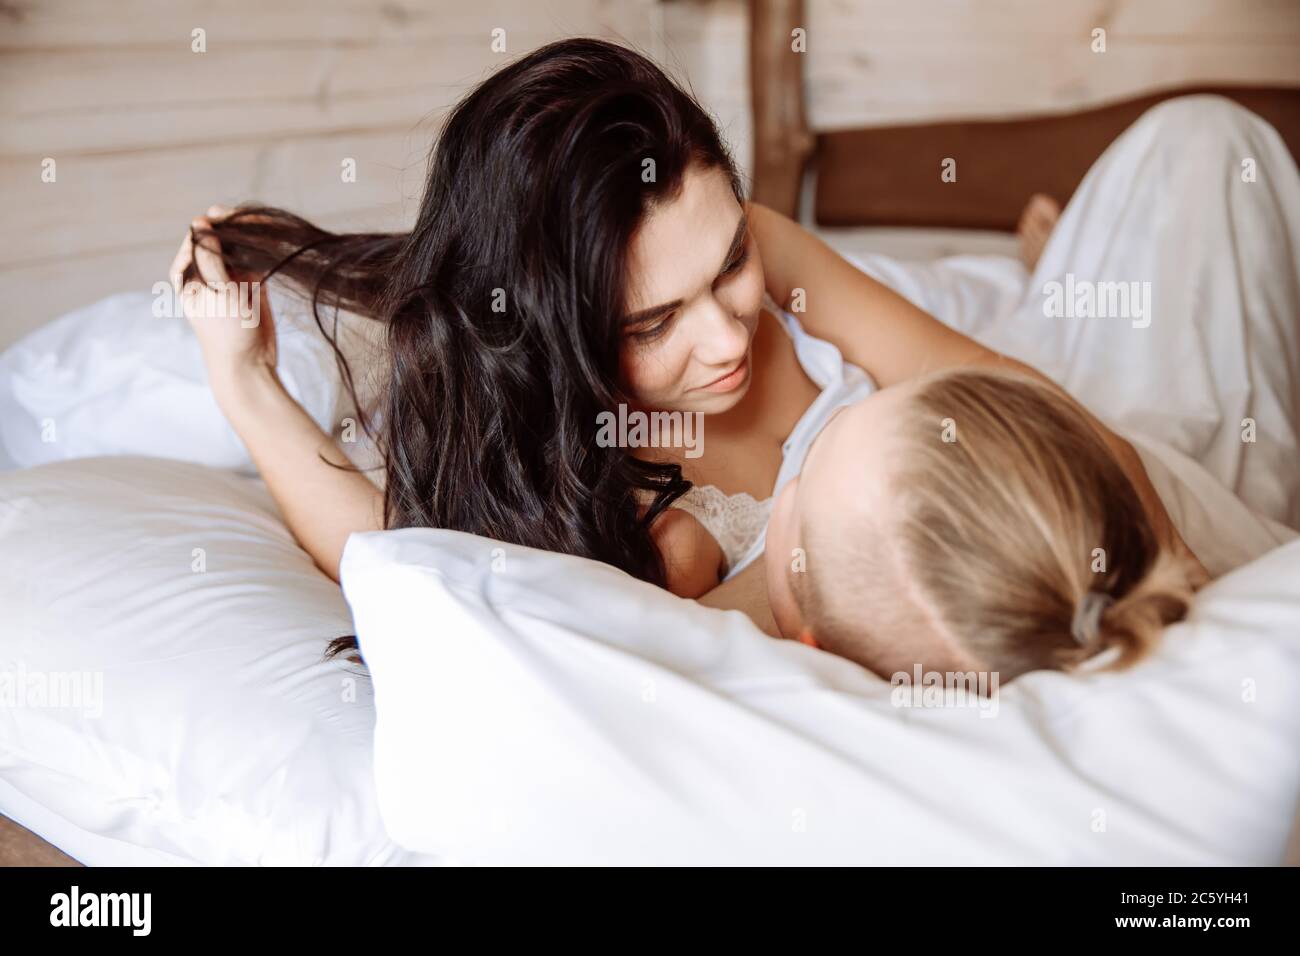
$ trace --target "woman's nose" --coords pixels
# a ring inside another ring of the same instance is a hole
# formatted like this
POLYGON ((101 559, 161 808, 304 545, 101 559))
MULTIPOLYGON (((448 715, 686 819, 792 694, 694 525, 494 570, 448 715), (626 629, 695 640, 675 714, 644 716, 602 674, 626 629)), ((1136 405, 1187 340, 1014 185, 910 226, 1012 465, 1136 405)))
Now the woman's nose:
POLYGON ((749 344, 749 330, 745 322, 715 297, 711 297, 703 307, 702 322, 695 352, 698 359, 704 364, 721 366, 734 365, 744 356, 749 344))

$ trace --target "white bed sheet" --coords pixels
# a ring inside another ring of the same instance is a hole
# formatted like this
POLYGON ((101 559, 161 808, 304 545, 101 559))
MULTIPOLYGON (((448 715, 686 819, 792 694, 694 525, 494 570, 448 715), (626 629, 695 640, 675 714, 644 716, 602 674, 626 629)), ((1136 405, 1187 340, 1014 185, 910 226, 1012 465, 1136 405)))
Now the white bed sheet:
POLYGON ((12 785, 0 777, 0 812, 77 861, 87 866, 193 866, 195 861, 160 850, 119 840, 81 828, 12 785))

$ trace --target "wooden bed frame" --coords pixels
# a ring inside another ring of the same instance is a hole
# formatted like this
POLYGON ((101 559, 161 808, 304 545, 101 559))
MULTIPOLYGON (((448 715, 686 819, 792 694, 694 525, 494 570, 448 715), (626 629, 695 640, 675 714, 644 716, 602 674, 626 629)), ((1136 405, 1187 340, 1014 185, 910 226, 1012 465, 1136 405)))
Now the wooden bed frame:
POLYGON ((0 815, 0 867, 43 867, 80 866, 77 862, 54 846, 6 817, 0 815))
POLYGON ((811 168, 816 175, 812 220, 818 226, 911 226, 1013 230, 1029 195, 1042 191, 1065 204, 1095 160, 1118 135, 1152 105, 1175 96, 1209 92, 1231 98, 1272 123, 1300 163, 1300 88, 1187 86, 1158 90, 1118 102, 1066 112, 1022 117, 883 126, 816 132, 807 125, 802 55, 791 50, 792 30, 806 23, 803 0, 750 0, 749 63, 754 145, 752 198, 799 221, 804 174, 811 168), (941 163, 950 156, 958 161, 957 181, 941 180, 941 163))

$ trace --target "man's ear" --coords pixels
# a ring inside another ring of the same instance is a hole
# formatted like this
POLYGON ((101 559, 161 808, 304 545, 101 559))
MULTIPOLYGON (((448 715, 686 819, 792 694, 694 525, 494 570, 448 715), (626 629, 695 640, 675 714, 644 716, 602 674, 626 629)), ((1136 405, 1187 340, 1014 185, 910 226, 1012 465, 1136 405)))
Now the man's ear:
POLYGON ((815 648, 820 648, 820 646, 809 629, 805 627, 799 633, 797 637, 798 641, 808 646, 815 648))

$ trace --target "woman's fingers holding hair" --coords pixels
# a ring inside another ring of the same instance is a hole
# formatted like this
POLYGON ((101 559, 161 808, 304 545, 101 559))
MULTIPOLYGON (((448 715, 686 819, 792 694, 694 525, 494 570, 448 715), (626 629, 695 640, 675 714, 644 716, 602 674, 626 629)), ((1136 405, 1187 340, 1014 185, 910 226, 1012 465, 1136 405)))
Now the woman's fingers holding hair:
POLYGON ((179 295, 183 290, 185 273, 192 263, 196 266, 202 284, 222 283, 229 280, 222 257, 219 241, 214 234, 210 234, 197 244, 196 252, 195 233, 200 230, 211 230, 211 221, 205 217, 196 217, 191 222, 169 269, 169 278, 173 287, 179 295))
MULTIPOLYGON (((211 231, 211 224, 206 218, 198 217, 192 221, 187 243, 181 250, 189 252, 189 261, 193 263, 197 276, 184 284, 181 294, 182 304, 187 316, 193 319, 216 316, 227 317, 243 314, 246 309, 241 290, 232 282, 224 262, 219 241, 211 231), (203 235, 197 235, 204 230, 208 231, 203 235)), ((181 265, 182 277, 188 262, 181 265)))
POLYGON ((264 284, 258 281, 235 281, 225 264, 222 247, 207 217, 194 218, 171 267, 172 283, 178 287, 181 309, 199 341, 214 392, 224 393, 246 378, 249 371, 275 370, 277 354, 273 318, 264 284))
POLYGON ((221 261, 221 245, 214 234, 198 244, 198 252, 195 252, 194 237, 196 230, 212 228, 212 223, 200 216, 190 221, 190 228, 185 230, 185 234, 168 270, 168 277, 177 293, 182 293, 185 283, 185 274, 193 263, 198 270, 200 281, 210 285, 214 281, 225 281, 226 275, 225 263, 221 261))
POLYGON ((201 279, 207 285, 230 282, 222 256, 220 243, 215 234, 209 234, 197 243, 192 242, 195 232, 199 230, 211 230, 211 223, 207 218, 199 217, 192 221, 190 235, 193 258, 201 279))

